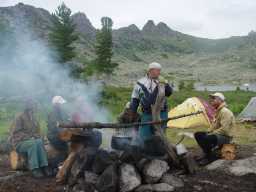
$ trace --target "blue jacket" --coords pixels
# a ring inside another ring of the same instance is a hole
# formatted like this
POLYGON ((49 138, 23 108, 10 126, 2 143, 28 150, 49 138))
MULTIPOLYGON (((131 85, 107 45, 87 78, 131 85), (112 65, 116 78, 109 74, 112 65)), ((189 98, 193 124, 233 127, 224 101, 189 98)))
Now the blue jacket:
MULTIPOLYGON (((140 104, 141 104, 142 110, 145 113, 151 113, 151 104, 152 106, 155 102, 157 97, 158 91, 158 83, 159 83, 157 79, 152 79, 147 76, 138 81, 134 87, 132 94, 132 97, 130 107, 133 112, 137 112, 137 110, 140 104)), ((165 96, 168 97, 172 94, 173 90, 171 86, 167 83, 166 85, 165 83, 165 96)), ((167 99, 165 101, 164 107, 163 105, 162 111, 166 111, 168 110, 167 99)))

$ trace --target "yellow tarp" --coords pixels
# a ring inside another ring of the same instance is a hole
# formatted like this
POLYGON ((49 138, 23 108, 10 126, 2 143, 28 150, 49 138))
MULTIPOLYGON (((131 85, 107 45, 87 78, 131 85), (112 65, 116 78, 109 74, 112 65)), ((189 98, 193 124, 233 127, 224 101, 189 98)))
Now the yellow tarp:
POLYGON ((174 120, 169 121, 167 125, 169 129, 170 128, 199 128, 201 127, 206 128, 210 127, 210 122, 206 113, 205 107, 204 106, 198 98, 194 97, 193 98, 189 98, 186 100, 181 104, 174 108, 169 111, 168 116, 169 117, 180 116, 178 115, 188 114, 199 111, 203 111, 205 113, 201 113, 201 114, 174 120))

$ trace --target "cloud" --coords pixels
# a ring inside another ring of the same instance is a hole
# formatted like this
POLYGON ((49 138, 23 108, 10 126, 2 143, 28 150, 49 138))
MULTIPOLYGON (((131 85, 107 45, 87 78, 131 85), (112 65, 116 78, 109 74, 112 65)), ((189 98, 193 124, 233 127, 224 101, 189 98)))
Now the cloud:
MULTIPOLYGON (((131 0, 127 1, 115 0, 93 0, 64 0, 65 3, 71 8, 73 12, 81 11, 85 13, 91 21, 94 26, 100 27, 100 18, 103 16, 110 16, 114 21, 114 27, 117 28, 126 26, 131 24, 135 24, 141 28, 145 24, 147 20, 152 19, 157 23, 162 21, 169 25, 173 29, 192 35, 213 38, 220 38, 238 35, 245 35, 250 31, 256 28, 256 23, 254 19, 256 16, 256 0, 171 0, 131 0)), ((47 9, 52 12, 63 1, 57 0, 23 0, 24 3, 33 5, 47 9)), ((0 6, 14 5, 21 0, 7 0, 0 2, 0 6)))

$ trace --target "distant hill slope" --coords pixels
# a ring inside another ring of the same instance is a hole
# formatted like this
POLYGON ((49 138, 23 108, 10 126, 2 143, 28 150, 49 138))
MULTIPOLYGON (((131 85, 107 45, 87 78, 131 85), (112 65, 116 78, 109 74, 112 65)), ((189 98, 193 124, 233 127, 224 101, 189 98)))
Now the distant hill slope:
MULTIPOLYGON (((114 59, 120 64, 115 76, 111 78, 110 83, 121 85, 131 84, 137 78, 144 74, 147 63, 154 61, 162 62, 166 69, 164 73, 171 81, 188 80, 200 81, 208 83, 221 82, 241 82, 256 81, 256 32, 250 32, 247 36, 235 37, 214 40, 210 39, 196 37, 179 32, 169 28, 166 24, 161 22, 156 24, 150 19, 141 30, 134 24, 113 31, 114 51, 114 59)), ((51 15, 47 10, 20 3, 15 6, 7 7, 0 7, 0 17, 8 21, 13 26, 17 26, 26 24, 36 36, 47 40, 50 26, 52 26, 51 15)), ((79 12, 72 15, 73 20, 76 25, 76 31, 81 36, 77 44, 77 49, 79 57, 84 57, 88 59, 94 57, 93 51, 95 42, 96 30, 84 13, 79 12)))

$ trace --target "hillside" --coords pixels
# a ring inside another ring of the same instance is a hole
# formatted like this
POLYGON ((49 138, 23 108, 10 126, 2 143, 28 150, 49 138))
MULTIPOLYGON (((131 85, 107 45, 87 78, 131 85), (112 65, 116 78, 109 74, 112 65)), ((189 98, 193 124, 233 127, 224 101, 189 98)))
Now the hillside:
MULTIPOLYGON (((226 83, 235 82, 239 83, 256 81, 255 71, 256 73, 256 32, 250 32, 247 36, 235 37, 214 40, 196 37, 178 32, 172 29, 163 22, 156 24, 150 19, 141 30, 134 24, 113 31, 114 51, 114 59, 120 64, 115 76, 111 77, 110 82, 114 84, 122 85, 131 84, 139 77, 144 74, 145 68, 148 62, 157 61, 163 64, 166 69, 165 74, 171 81, 190 80, 201 81, 207 83, 226 83)), ((43 9, 20 3, 15 6, 9 7, 0 7, 0 18, 8 21, 11 26, 28 26, 30 31, 37 37, 48 40, 49 27, 51 27, 51 14, 47 11, 43 9)), ((88 60, 94 57, 93 50, 96 34, 96 30, 84 13, 79 12, 72 15, 73 21, 76 25, 76 30, 80 37, 76 45, 78 54, 79 60, 88 60)))

